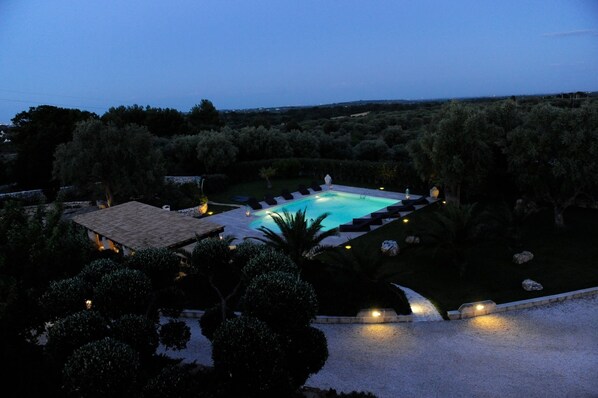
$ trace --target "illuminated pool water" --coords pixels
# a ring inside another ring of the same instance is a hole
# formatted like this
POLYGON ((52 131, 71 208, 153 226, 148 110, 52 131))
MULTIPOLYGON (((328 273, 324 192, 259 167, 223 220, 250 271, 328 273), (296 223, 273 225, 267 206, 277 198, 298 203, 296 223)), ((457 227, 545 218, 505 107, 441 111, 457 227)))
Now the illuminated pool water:
POLYGON ((256 211, 252 216, 256 219, 250 223, 250 227, 254 229, 264 226, 275 231, 279 230, 269 213, 276 212, 282 214, 285 210, 292 213, 305 209, 307 219, 314 219, 326 212, 330 213, 323 221, 323 230, 329 230, 352 221, 352 219, 367 216, 371 213, 385 208, 398 202, 398 199, 392 199, 339 192, 327 192, 325 193, 313 194, 292 202, 270 207, 268 209, 256 211))

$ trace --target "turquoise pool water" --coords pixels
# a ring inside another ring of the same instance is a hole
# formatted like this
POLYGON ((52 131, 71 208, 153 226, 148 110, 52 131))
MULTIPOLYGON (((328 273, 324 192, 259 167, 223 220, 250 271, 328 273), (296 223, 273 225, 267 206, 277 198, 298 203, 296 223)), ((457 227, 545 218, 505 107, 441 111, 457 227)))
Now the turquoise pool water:
POLYGON ((250 223, 250 228, 257 229, 261 226, 265 226, 275 231, 279 231, 269 213, 275 212, 280 213, 287 211, 291 213, 305 209, 307 219, 314 219, 326 212, 331 214, 322 222, 325 231, 346 223, 351 222, 353 218, 357 218, 367 216, 371 213, 385 208, 398 202, 398 199, 392 199, 339 192, 326 192, 310 195, 292 202, 270 207, 270 208, 257 211, 252 214, 255 220, 250 223))

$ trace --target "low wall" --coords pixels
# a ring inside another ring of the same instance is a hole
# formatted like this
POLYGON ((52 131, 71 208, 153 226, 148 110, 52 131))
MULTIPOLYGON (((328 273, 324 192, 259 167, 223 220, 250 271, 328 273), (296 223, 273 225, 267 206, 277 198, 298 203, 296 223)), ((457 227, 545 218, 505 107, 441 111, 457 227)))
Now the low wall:
POLYGON ((598 287, 593 287, 574 291, 524 300, 500 304, 498 304, 494 307, 490 311, 486 310, 478 312, 466 312, 464 313, 458 310, 448 311, 447 313, 449 320, 454 320, 463 319, 495 313, 518 310, 545 305, 556 302, 598 294, 598 287))
MULTIPOLYGON (((383 323, 412 322, 412 315, 395 315, 393 316, 386 316, 379 318, 367 317, 335 316, 316 316, 316 319, 311 322, 314 324, 358 324, 383 323)), ((180 317, 185 318, 195 318, 199 319, 204 314, 204 310, 192 310, 188 309, 182 311, 180 317)), ((240 312, 236 312, 237 316, 242 314, 240 312)))

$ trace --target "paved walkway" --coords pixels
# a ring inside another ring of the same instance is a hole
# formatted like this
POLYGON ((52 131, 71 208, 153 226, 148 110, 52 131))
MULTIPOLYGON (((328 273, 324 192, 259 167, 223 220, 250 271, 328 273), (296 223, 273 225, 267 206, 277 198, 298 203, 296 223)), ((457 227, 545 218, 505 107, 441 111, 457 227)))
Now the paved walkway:
MULTIPOLYGON (((308 380, 307 385, 322 388, 331 388, 346 392, 354 390, 371 391, 380 398, 417 397, 598 397, 598 294, 591 297, 566 301, 546 306, 456 321, 424 322, 389 324, 317 325, 327 336, 330 356, 323 369, 308 380)), ((178 353, 170 351, 171 355, 204 364, 211 364, 211 345, 201 334, 196 319, 185 319, 192 330, 192 340, 187 349, 178 353)))
POLYGON ((413 323, 414 322, 442 321, 443 319, 441 315, 433 304, 427 299, 418 293, 406 287, 395 284, 393 284, 403 290, 412 310, 413 323))

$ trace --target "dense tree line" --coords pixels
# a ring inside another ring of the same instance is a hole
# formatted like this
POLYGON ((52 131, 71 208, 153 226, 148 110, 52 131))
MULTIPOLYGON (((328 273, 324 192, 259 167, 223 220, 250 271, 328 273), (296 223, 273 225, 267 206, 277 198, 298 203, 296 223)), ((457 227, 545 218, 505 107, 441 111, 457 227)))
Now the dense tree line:
POLYGON ((560 213, 580 195, 589 195, 595 183, 595 147, 591 144, 596 132, 597 100, 580 94, 562 97, 527 97, 496 100, 490 99, 457 102, 381 103, 249 112, 230 118, 229 112, 218 112, 210 101, 203 100, 186 114, 174 110, 136 106, 112 108, 101 117, 90 113, 44 106, 31 109, 16 116, 11 134, 18 152, 12 168, 7 163, 4 171, 13 170, 12 180, 24 187, 33 186, 56 189, 59 183, 79 185, 102 184, 109 202, 114 189, 118 201, 134 198, 151 198, 159 188, 161 176, 165 173, 177 175, 229 174, 244 162, 264 162, 251 177, 257 179, 259 168, 284 166, 279 175, 291 176, 290 171, 320 174, 325 170, 306 169, 305 161, 289 169, 280 159, 327 159, 381 162, 374 175, 381 176, 400 169, 402 180, 397 182, 399 188, 437 184, 442 187, 448 199, 457 203, 488 194, 492 190, 525 194, 554 205, 556 222, 562 225, 560 213), (536 167, 539 162, 547 162, 555 167, 536 167), (555 190, 562 187, 566 194, 554 194, 555 190), (536 178, 525 178, 535 172, 536 178), (573 159, 585 159, 583 164, 573 159))

